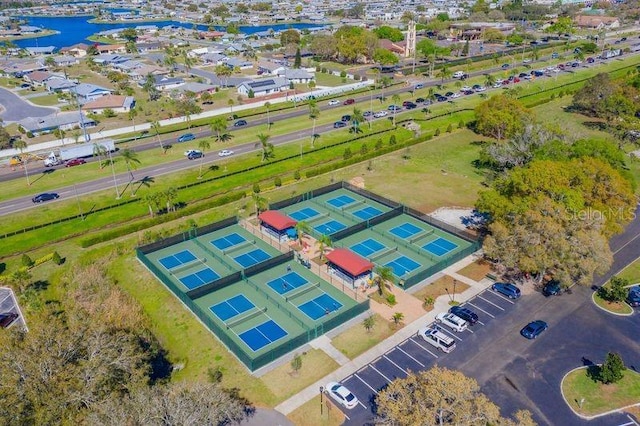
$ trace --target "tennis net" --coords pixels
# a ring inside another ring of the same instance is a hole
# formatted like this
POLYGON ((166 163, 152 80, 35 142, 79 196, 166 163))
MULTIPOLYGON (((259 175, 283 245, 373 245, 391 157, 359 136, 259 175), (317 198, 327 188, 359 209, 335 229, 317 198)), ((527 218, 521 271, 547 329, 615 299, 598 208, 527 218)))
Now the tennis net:
POLYGON ((198 246, 204 250, 205 252, 213 257, 229 269, 234 270, 229 263, 226 262, 222 257, 218 255, 207 247, 196 238, 197 239, 190 240, 192 241, 198 246))
POLYGON ((256 242, 248 240, 231 247, 227 249, 222 250, 222 254, 228 255, 231 253, 235 252, 243 248, 254 244, 256 242))
POLYGON ((192 268, 193 267, 198 264, 204 264, 204 260, 198 258, 189 262, 178 267, 174 268, 169 272, 173 275, 175 275, 180 274, 180 273, 192 268))
POLYGON ((306 219, 304 221, 309 224, 311 224, 320 221, 320 220, 329 216, 329 213, 323 213, 319 215, 312 218, 306 219))
POLYGON ((357 201, 356 201, 347 205, 342 206, 340 209, 343 211, 351 209, 363 204, 367 203, 366 202, 365 200, 359 200, 357 201))
POLYGON ((293 300, 298 298, 314 290, 315 289, 320 287, 320 282, 319 282, 308 285, 302 288, 296 292, 289 295, 284 298, 288 302, 292 302, 293 300))
POLYGON ((260 315, 261 315, 267 311, 267 307, 262 307, 264 308, 259 308, 241 317, 225 323, 227 329, 237 326, 250 320, 260 315))
POLYGON ((370 258, 371 261, 374 262, 378 261, 378 260, 387 255, 393 252, 397 251, 397 247, 390 247, 375 255, 370 258))
POLYGON ((421 232, 415 236, 409 239, 409 243, 415 243, 423 238, 431 235, 434 233, 434 229, 432 228, 425 231, 421 232))

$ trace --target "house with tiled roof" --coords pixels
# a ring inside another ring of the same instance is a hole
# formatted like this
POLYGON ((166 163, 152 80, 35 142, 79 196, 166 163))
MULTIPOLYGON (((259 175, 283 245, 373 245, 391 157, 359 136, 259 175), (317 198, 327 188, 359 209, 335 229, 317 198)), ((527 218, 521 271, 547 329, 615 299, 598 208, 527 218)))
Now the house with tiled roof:
POLYGON ((23 76, 23 80, 27 82, 31 83, 32 86, 37 87, 41 87, 45 85, 46 81, 47 81, 55 76, 47 71, 34 71, 28 73, 23 76))
POLYGON ((101 54, 111 54, 126 53, 126 49, 125 45, 121 44, 111 44, 107 45, 98 45, 96 46, 96 50, 101 54))
POLYGON ((116 113, 124 113, 129 111, 135 107, 135 100, 132 96, 108 95, 88 102, 82 105, 82 110, 95 114, 101 114, 107 109, 111 110, 116 113))
POLYGON ((257 65, 258 72, 264 75, 277 75, 279 71, 286 69, 286 67, 280 64, 270 61, 259 61, 257 65))
POLYGON ((67 54, 79 58, 87 56, 90 46, 84 43, 79 43, 74 45, 67 47, 61 49, 61 53, 67 54))
POLYGON ((582 28, 596 30, 607 29, 609 30, 621 27, 620 26, 620 22, 618 18, 614 17, 595 15, 579 15, 574 18, 574 21, 577 27, 582 28))

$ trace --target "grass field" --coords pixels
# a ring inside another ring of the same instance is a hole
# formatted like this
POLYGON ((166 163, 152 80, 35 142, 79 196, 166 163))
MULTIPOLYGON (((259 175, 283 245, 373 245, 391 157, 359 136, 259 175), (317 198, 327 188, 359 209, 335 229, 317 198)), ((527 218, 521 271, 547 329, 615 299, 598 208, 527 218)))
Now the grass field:
POLYGON ((628 279, 631 284, 640 283, 640 259, 638 259, 629 265, 621 272, 616 276, 628 279))
POLYGON ((287 416, 295 425, 314 426, 338 426, 345 422, 345 418, 341 410, 334 406, 332 402, 327 401, 328 396, 324 395, 321 402, 319 394, 287 416))
POLYGON ((466 266, 462 269, 456 272, 462 275, 467 277, 473 280, 478 281, 482 280, 487 274, 491 273, 491 264, 483 259, 480 259, 466 266))
POLYGON ((632 370, 628 369, 625 371, 624 376, 618 383, 605 385, 592 379, 588 376, 586 368, 581 368, 573 371, 567 375, 562 383, 562 390, 568 404, 577 412, 583 415, 592 416, 604 413, 608 411, 615 410, 634 404, 640 403, 640 374, 632 370), (582 404, 579 403, 583 400, 582 404))
MULTIPOLYGON (((428 298, 430 298, 435 301, 438 297, 446 295, 449 297, 450 302, 456 301, 456 295, 461 293, 468 289, 469 285, 456 280, 449 275, 445 275, 414 293, 413 294, 414 297, 423 302, 428 298), (454 280, 455 282, 455 288, 454 285, 454 280)), ((433 307, 423 304, 423 306, 426 311, 430 311, 433 307)))
POLYGON ((374 314, 375 322, 374 327, 368 332, 361 323, 355 325, 338 335, 332 339, 332 345, 349 358, 353 359, 384 340, 388 337, 393 334, 395 330, 392 323, 377 314, 374 314))
POLYGON ((611 302, 603 299, 599 296, 597 292, 594 292, 592 297, 595 303, 602 308, 615 314, 628 315, 633 314, 633 308, 624 302, 611 302))
POLYGON ((30 102, 36 105, 43 106, 53 106, 59 104, 60 102, 57 95, 53 94, 51 95, 50 95, 35 97, 29 99, 30 102))

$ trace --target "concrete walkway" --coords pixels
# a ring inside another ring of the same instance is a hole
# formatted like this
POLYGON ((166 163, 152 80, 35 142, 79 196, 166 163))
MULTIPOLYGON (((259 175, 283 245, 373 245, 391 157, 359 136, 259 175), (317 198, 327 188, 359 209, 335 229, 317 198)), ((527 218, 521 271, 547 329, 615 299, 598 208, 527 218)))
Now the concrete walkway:
MULTIPOLYGON (((419 329, 434 321, 437 313, 449 310, 449 297, 445 295, 437 298, 433 310, 425 314, 408 324, 393 335, 382 342, 356 358, 343 364, 339 362, 341 367, 275 407, 277 411, 287 415, 318 395, 319 386, 324 386, 327 382, 338 381, 354 373, 362 367, 372 362, 400 343, 417 333, 419 329)), ((437 278, 443 274, 450 275, 471 286, 460 295, 460 300, 468 300, 483 291, 488 286, 485 279, 480 283, 455 273, 477 259, 477 255, 472 255, 443 270, 441 274, 437 274, 437 278)), ((324 350, 326 343, 319 343, 320 348, 324 350)), ((421 285, 428 285, 427 283, 421 285)))
POLYGON ((330 339, 325 335, 317 338, 310 342, 310 346, 316 349, 321 349, 328 355, 336 361, 341 366, 346 364, 350 362, 349 358, 333 346, 330 339))

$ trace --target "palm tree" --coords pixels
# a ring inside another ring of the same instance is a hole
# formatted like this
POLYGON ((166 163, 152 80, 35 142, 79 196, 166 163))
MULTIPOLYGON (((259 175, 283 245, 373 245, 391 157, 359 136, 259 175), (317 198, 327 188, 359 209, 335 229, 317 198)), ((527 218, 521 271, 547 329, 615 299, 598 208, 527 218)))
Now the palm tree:
POLYGON ((149 193, 142 197, 140 201, 147 205, 149 212, 150 216, 153 218, 156 210, 158 210, 161 196, 161 194, 157 193, 149 193))
POLYGON ((269 142, 270 135, 266 135, 261 133, 257 135, 259 141, 255 145, 256 148, 261 147, 262 149, 262 155, 261 162, 267 161, 274 156, 274 148, 273 144, 269 142))
POLYGON ((267 112, 267 124, 269 131, 271 127, 270 116, 270 106, 272 105, 268 101, 264 103, 264 107, 266 108, 267 112))
POLYGON ((393 122, 394 128, 396 125, 396 112, 398 108, 398 104, 400 101, 400 97, 398 94, 394 94, 392 97, 393 102, 395 106, 394 110, 393 111, 393 122))
POLYGON ((161 139, 159 135, 160 135, 160 124, 158 121, 154 121, 149 124, 155 133, 159 144, 162 150, 163 149, 164 150, 163 144, 161 139))
POLYGON ((252 194, 252 198, 254 203, 256 214, 257 217, 260 213, 260 212, 267 208, 267 200, 258 193, 253 192, 252 194))
POLYGON ((382 90, 381 93, 381 102, 383 102, 385 98, 384 93, 384 89, 390 85, 391 84, 391 80, 389 77, 385 76, 384 76, 380 78, 380 82, 382 90))
POLYGON ((446 66, 443 66, 440 70, 437 76, 441 78, 441 82, 443 83, 445 79, 446 79, 450 78, 452 74, 450 69, 446 66))
POLYGON ((55 136, 60 139, 62 145, 64 145, 64 139, 66 135, 66 133, 63 129, 59 128, 56 128, 53 133, 54 133, 55 136))
POLYGON ((99 143, 94 143, 93 146, 93 155, 98 158, 98 162, 100 170, 101 169, 103 169, 107 163, 106 158, 107 154, 105 146, 99 143), (101 159, 103 155, 105 158, 104 162, 101 159))
POLYGON ((193 60, 188 54, 186 50, 183 50, 182 52, 182 56, 187 73, 191 71, 190 70, 193 64, 193 60))
POLYGON ((202 165, 205 151, 210 148, 210 143, 208 139, 207 138, 203 138, 199 140, 198 146, 202 152, 202 156, 200 157, 200 161, 199 174, 198 179, 202 179, 202 165))
POLYGON ((233 106, 235 103, 236 102, 232 99, 228 99, 228 101, 227 102, 230 108, 230 111, 232 114, 233 110, 233 106))
POLYGON ((393 314, 392 318, 391 318, 394 323, 394 324, 396 327, 401 323, 404 318, 404 314, 400 312, 397 312, 393 314))
POLYGON ((390 288, 390 283, 392 283, 394 278, 393 271, 390 267, 384 266, 375 266, 374 272, 376 275, 374 279, 374 284, 377 286, 378 292, 383 297, 388 286, 390 288))
POLYGON ((175 200, 178 194, 177 190, 175 188, 171 187, 163 191, 161 195, 164 199, 166 203, 167 213, 171 212, 175 210, 175 200))
POLYGON ((165 65, 171 68, 173 72, 174 70, 175 72, 175 67, 177 63, 175 58, 171 55, 166 55, 164 61, 165 65))
POLYGON ((491 74, 487 74, 485 79, 485 83, 486 87, 490 87, 494 85, 496 81, 496 77, 495 76, 491 74))
POLYGON ((132 182, 134 178, 132 171, 132 168, 135 168, 137 164, 140 164, 140 160, 137 157, 137 153, 131 149, 127 148, 121 152, 121 156, 125 162, 125 164, 130 175, 130 181, 128 185, 131 185, 132 189, 131 196, 134 196, 132 182))
POLYGON ((320 254, 320 260, 322 263, 326 249, 332 246, 332 241, 330 236, 325 234, 322 234, 318 239, 317 241, 318 245, 318 250, 320 254))
POLYGON ((295 228, 298 239, 299 244, 302 246, 302 239, 304 235, 309 233, 312 229, 308 222, 304 221, 299 221, 295 226, 295 228))
POLYGON ((352 132, 356 134, 357 134, 363 131, 360 128, 360 124, 365 120, 364 116, 362 112, 359 108, 354 108, 352 114, 352 132))
POLYGON ((232 75, 233 71, 230 67, 224 64, 222 64, 215 67, 214 72, 216 76, 220 76, 225 78, 225 82, 223 86, 228 87, 228 77, 232 75))
POLYGON ((313 122, 311 137, 311 144, 313 148, 314 146, 316 135, 315 129, 316 127, 316 121, 320 114, 320 111, 315 100, 309 100, 308 106, 309 108, 309 118, 314 121, 313 122))
POLYGON ((27 143, 25 141, 21 139, 17 139, 14 143, 14 147, 16 148, 20 151, 21 155, 21 159, 20 161, 24 168, 28 186, 32 185, 31 184, 28 172, 26 159, 22 159, 24 151, 27 147, 27 143))
POLYGON ((211 132, 215 134, 215 142, 226 142, 230 140, 233 136, 233 135, 225 131, 227 130, 227 121, 221 116, 216 116, 212 121, 210 125, 211 132))
POLYGON ((134 120, 138 113, 136 109, 132 108, 128 111, 128 118, 132 121, 133 127, 133 132, 135 132, 135 122, 134 120))

